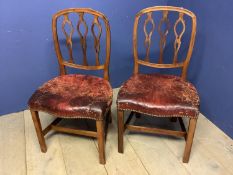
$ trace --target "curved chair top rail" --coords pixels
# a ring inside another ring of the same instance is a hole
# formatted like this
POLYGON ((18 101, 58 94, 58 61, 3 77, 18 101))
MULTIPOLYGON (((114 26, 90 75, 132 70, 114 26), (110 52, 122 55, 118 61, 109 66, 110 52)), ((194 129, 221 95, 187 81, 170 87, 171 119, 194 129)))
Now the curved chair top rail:
POLYGON ((196 18, 196 15, 191 11, 182 7, 166 6, 153 6, 155 7, 150 7, 143 9, 139 12, 137 13, 136 17, 139 16, 141 16, 143 14, 156 11, 165 11, 163 10, 178 12, 183 13, 193 18, 196 18))
POLYGON ((100 12, 94 10, 89 8, 71 8, 65 9, 60 11, 53 15, 52 24, 53 37, 55 46, 55 49, 59 64, 60 68, 60 75, 66 74, 66 70, 65 67, 69 67, 74 68, 86 70, 104 70, 104 79, 109 80, 109 68, 111 43, 110 42, 111 38, 110 33, 110 27, 109 22, 106 16, 100 12), (88 32, 88 26, 84 18, 84 14, 89 14, 94 17, 91 26, 91 32, 94 39, 95 57, 95 61, 96 65, 88 65, 87 54, 87 40, 86 40, 88 32), (77 30, 81 45, 81 49, 83 54, 83 64, 75 64, 73 56, 73 49, 72 51, 73 46, 72 37, 76 29, 77 30), (65 36, 66 42, 66 46, 68 50, 69 54, 69 61, 67 61, 63 58, 58 37, 57 28, 57 21, 59 17, 63 17, 62 26, 62 31, 65 36), (106 56, 104 64, 100 64, 99 58, 100 48, 100 40, 102 33, 102 27, 100 21, 99 23, 99 18, 101 18, 105 24, 106 38, 106 56), (77 14, 79 17, 77 24, 78 25, 74 27, 71 20, 69 18, 69 14, 77 14), (65 28, 65 27, 67 24, 70 29, 68 33, 65 28), (85 28, 83 33, 80 28, 81 24, 85 28), (93 28, 97 27, 98 32, 93 28))
POLYGON ((138 73, 139 65, 149 66, 155 68, 182 68, 182 79, 186 79, 187 74, 187 70, 190 60, 192 53, 195 40, 196 30, 196 17, 194 13, 188 10, 181 7, 165 6, 156 6, 152 7, 146 8, 137 13, 134 24, 133 40, 134 56, 135 65, 134 66, 134 73, 138 73), (171 24, 168 17, 169 12, 178 12, 179 16, 174 25, 173 29, 175 37, 174 46, 174 50, 173 63, 169 64, 163 63, 163 54, 166 43, 166 39, 170 28, 171 28, 171 24), (189 46, 186 58, 182 62, 178 62, 178 53, 181 46, 182 41, 182 37, 184 33, 186 28, 186 24, 184 19, 184 15, 190 16, 192 21, 191 36, 189 46), (144 28, 145 39, 144 43, 146 50, 146 57, 143 59, 139 58, 138 53, 138 26, 139 20, 141 16, 145 15, 146 13, 147 17, 144 23, 144 28), (158 63, 151 63, 149 53, 150 53, 151 39, 153 33, 157 25, 158 29, 158 32, 160 36, 159 46, 160 52, 158 63), (162 18, 156 25, 153 18, 151 13, 161 11, 162 13, 162 18), (152 29, 149 31, 147 31, 146 27, 149 23, 152 25, 152 29), (178 32, 177 29, 178 24, 182 24, 182 28, 181 32, 178 32), (166 27, 164 30, 162 26, 164 23, 166 27))
POLYGON ((94 10, 90 8, 67 8, 69 9, 64 9, 60 11, 53 15, 53 18, 58 18, 60 16, 71 13, 88 13, 99 17, 103 19, 104 19, 104 21, 108 22, 108 20, 106 16, 102 13, 98 11, 94 10))

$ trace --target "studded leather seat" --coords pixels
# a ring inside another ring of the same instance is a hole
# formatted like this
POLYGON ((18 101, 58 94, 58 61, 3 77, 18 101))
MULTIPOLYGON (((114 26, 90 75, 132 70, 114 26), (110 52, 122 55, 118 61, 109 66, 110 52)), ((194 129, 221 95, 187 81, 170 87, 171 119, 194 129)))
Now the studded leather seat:
POLYGON ((103 120, 103 117, 110 107, 112 102, 112 90, 111 86, 108 81, 98 77, 86 75, 72 74, 57 77, 47 82, 40 87, 32 96, 29 100, 28 104, 31 109, 39 111, 43 111, 60 117, 61 118, 87 118, 97 120, 103 120))
POLYGON ((198 94, 195 88, 192 84, 181 79, 180 77, 171 75, 151 74, 136 74, 123 84, 119 91, 117 103, 118 109, 123 110, 128 110, 160 117, 182 117, 197 118, 199 111, 199 99, 198 94))

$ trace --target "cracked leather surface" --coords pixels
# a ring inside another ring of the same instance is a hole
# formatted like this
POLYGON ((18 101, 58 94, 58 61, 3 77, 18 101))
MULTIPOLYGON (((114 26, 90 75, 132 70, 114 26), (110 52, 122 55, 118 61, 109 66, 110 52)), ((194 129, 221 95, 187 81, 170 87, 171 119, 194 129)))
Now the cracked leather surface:
POLYGON ((96 120, 103 120, 103 118, 106 113, 110 109, 112 102, 112 90, 111 86, 108 81, 98 77, 86 75, 74 74, 66 75, 59 76, 45 83, 40 87, 34 93, 29 100, 28 104, 30 109, 39 111, 43 111, 57 116, 63 118, 88 118, 96 120))
POLYGON ((181 79, 180 77, 172 75, 152 74, 136 74, 123 84, 118 94, 117 103, 118 109, 123 110, 129 110, 160 117, 184 117, 197 118, 199 113, 199 97, 197 91, 194 86, 190 83, 181 79))

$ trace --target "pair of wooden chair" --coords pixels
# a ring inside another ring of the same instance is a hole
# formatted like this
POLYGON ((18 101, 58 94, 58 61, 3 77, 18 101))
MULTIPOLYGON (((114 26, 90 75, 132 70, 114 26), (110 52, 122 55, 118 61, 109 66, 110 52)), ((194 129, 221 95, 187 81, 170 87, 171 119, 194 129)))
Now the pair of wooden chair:
MULTIPOLYGON (((187 68, 190 60, 194 44, 196 29, 196 16, 191 12, 182 8, 166 6, 157 6, 144 9, 137 14, 135 19, 133 35, 134 57, 134 74, 129 80, 124 83, 120 89, 117 100, 118 120, 118 151, 123 154, 123 134, 126 128, 133 131, 180 136, 186 138, 186 143, 183 162, 188 162, 197 119, 199 111, 199 98, 197 92, 192 84, 186 81, 187 68), (141 113, 156 117, 169 117, 174 120, 178 119, 181 126, 182 131, 176 131, 131 125, 129 123, 135 113, 138 117, 141 113), (178 18, 175 23, 173 29, 175 37, 174 46, 174 56, 171 64, 164 63, 163 54, 171 24, 168 17, 170 12, 178 13, 178 18), (184 16, 187 15, 191 20, 191 35, 186 58, 182 61, 178 60, 182 37, 185 31, 186 27, 184 16), (138 70, 140 65, 147 66, 154 68, 181 68, 182 72, 181 77, 172 75, 152 74, 140 74, 138 70), (145 14, 144 28, 146 55, 145 59, 139 58, 138 49, 138 28, 139 20, 145 14), (160 51, 158 63, 152 63, 150 55, 151 39, 156 26, 160 37, 159 47, 160 51), (153 12, 162 12, 162 19, 156 25, 152 16, 153 12), (182 118, 187 117, 190 121, 187 133, 182 118), (124 111, 132 111, 125 124, 124 122, 124 111), (180 24, 180 32, 176 31, 180 24), (150 23, 150 29, 147 28, 150 23)), ((52 23, 52 29, 56 53, 60 68, 60 76, 48 81, 36 90, 29 100, 28 104, 30 109, 40 146, 42 152, 46 152, 45 136, 50 130, 98 138, 99 158, 101 164, 105 164, 105 153, 104 149, 108 123, 112 121, 111 117, 112 89, 109 80, 110 44, 110 27, 106 16, 99 12, 85 8, 74 8, 60 11, 53 16, 52 23), (88 119, 96 121, 96 132, 62 127, 59 123, 62 119, 88 119), (87 57, 87 44, 89 40, 88 31, 88 25, 83 15, 92 15, 91 32, 94 39, 93 42, 95 62, 94 66, 89 64, 87 57), (67 74, 66 68, 74 68, 86 70, 103 70, 104 74, 104 78, 100 78, 95 76, 80 74, 67 74), (73 35, 78 34, 81 45, 80 50, 83 54, 83 62, 76 63, 73 52, 74 46, 73 35), (41 111, 45 112, 57 117, 53 122, 44 129, 42 129, 38 112, 41 111), (104 63, 101 63, 100 58, 104 56, 100 55, 101 37, 105 32, 105 56, 104 63), (65 37, 65 44, 67 53, 67 57, 62 54, 63 49, 59 37, 62 33, 65 37), (74 15, 78 15, 78 21, 75 27, 72 22, 74 15), (58 27, 60 23, 62 29, 59 34, 58 27), (106 27, 103 30, 102 26, 106 27)))

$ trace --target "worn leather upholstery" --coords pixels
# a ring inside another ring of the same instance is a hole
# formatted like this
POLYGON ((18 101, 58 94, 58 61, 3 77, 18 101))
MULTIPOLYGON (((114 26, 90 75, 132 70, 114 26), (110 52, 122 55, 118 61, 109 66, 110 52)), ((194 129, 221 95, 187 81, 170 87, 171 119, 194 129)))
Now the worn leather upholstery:
POLYGON ((62 118, 88 118, 96 120, 103 120, 103 117, 110 108, 112 101, 112 90, 111 86, 108 81, 98 77, 86 75, 74 74, 70 74, 57 77, 49 81, 44 84, 37 90, 35 92, 29 100, 28 104, 30 109, 47 112, 62 118))
POLYGON ((160 117, 184 117, 197 118, 199 113, 199 99, 198 94, 194 86, 190 83, 181 79, 180 77, 171 75, 151 74, 135 74, 127 81, 122 85, 118 94, 117 103, 119 110, 128 110, 160 117))

